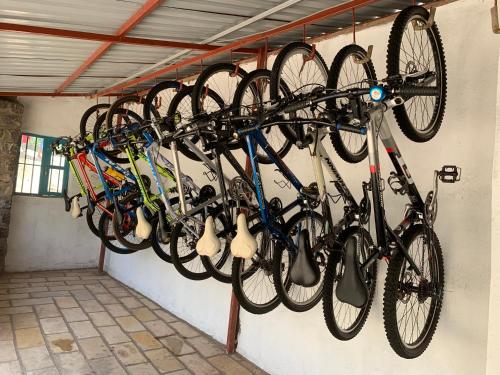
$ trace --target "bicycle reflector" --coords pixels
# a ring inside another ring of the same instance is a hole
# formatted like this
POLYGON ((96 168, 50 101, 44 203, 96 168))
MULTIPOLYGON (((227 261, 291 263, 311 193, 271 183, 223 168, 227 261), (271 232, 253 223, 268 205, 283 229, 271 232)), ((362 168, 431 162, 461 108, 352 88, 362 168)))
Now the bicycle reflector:
POLYGON ((371 99, 375 102, 380 102, 384 100, 386 95, 384 90, 383 87, 379 86, 374 86, 370 88, 370 95, 371 99))

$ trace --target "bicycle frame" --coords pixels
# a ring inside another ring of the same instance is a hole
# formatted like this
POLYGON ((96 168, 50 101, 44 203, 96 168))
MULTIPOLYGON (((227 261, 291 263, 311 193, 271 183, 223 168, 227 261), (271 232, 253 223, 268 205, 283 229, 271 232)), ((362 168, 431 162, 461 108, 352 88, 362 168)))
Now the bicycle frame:
POLYGON ((380 255, 390 255, 388 245, 388 234, 397 245, 404 255, 410 265, 420 277, 421 273, 413 260, 408 253, 400 238, 401 233, 408 228, 415 219, 411 214, 416 214, 419 220, 423 220, 423 215, 425 208, 424 203, 398 147, 387 122, 384 116, 384 112, 391 107, 391 102, 379 104, 368 110, 371 119, 366 126, 367 143, 370 168, 370 182, 374 206, 374 216, 377 238, 377 243, 378 249, 368 258, 363 267, 369 265, 374 259, 380 255), (380 138, 386 150, 399 178, 404 179, 404 185, 407 186, 411 207, 407 210, 403 221, 393 230, 386 221, 383 197, 382 179, 380 175, 380 167, 378 145, 378 138, 380 138))

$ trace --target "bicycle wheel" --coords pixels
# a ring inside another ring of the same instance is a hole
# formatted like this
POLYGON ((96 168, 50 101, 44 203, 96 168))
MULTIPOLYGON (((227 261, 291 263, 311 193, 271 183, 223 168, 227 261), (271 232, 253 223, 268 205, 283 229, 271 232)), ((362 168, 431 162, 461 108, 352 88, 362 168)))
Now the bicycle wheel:
POLYGON ((397 252, 390 260, 385 281, 383 307, 385 331, 390 344, 394 351, 403 358, 415 358, 421 355, 429 345, 435 331, 441 312, 444 288, 444 262, 441 248, 437 235, 420 223, 409 228, 402 237, 402 241, 408 252, 422 273, 420 277, 410 268, 407 261, 401 252, 397 252))
MULTIPOLYGON (((98 228, 99 232, 99 236, 103 244, 110 250, 116 253, 121 254, 130 254, 136 252, 136 250, 132 250, 125 247, 119 243, 114 235, 113 227, 112 222, 112 216, 105 212, 103 212, 100 219, 98 228)), ((106 209, 113 214, 114 208, 113 204, 106 209)))
MULTIPOLYGON (((271 72, 266 69, 259 69, 250 73, 241 81, 236 90, 232 105, 235 110, 235 115, 246 116, 257 116, 264 112, 265 107, 270 104, 270 93, 269 89, 271 72)), ((292 145, 292 141, 286 136, 289 127, 285 125, 280 125, 266 128, 262 132, 271 146, 278 154, 282 158, 288 153, 292 145)), ((268 164, 273 163, 259 145, 256 152, 259 163, 268 164)), ((248 155, 248 148, 245 141, 241 140, 241 147, 248 155)), ((281 90, 286 92, 282 95, 287 95, 288 89, 283 81, 281 86, 281 90)))
MULTIPOLYGON (((273 102, 282 98, 284 94, 292 95, 308 94, 312 91, 326 87, 328 76, 328 69, 322 57, 312 46, 302 42, 293 42, 284 47, 277 56, 272 68, 270 83, 270 95, 273 102), (289 93, 284 92, 279 88, 284 84, 288 87, 289 93)), ((301 117, 310 116, 311 112, 307 109, 300 111, 301 117)))
POLYGON ((104 191, 98 194, 96 198, 97 202, 92 202, 95 206, 93 212, 92 212, 88 209, 87 208, 86 214, 86 218, 88 226, 92 233, 99 237, 99 232, 98 228, 99 224, 99 220, 101 216, 101 212, 99 208, 97 207, 97 203, 99 203, 103 205, 105 205, 105 200, 106 200, 104 191))
POLYGON ((437 133, 442 123, 445 110, 447 91, 446 82, 447 80, 445 58, 441 37, 435 21, 431 27, 427 27, 427 21, 430 13, 424 8, 419 6, 412 6, 403 10, 394 21, 389 38, 387 56, 387 72, 389 77, 401 74, 409 74, 417 72, 427 72, 417 79, 408 78, 406 83, 417 86, 434 86, 438 88, 439 95, 433 96, 416 96, 407 98, 404 104, 393 108, 396 120, 403 133, 410 139, 416 142, 426 142, 433 138, 437 133))
MULTIPOLYGON (((95 124, 93 133, 94 141, 98 143, 99 150, 103 152, 109 159, 116 163, 128 163, 129 159, 121 149, 116 149, 114 146, 112 141, 105 139, 111 132, 118 131, 118 129, 121 125, 114 127, 108 128, 106 122, 107 114, 103 113, 98 119, 95 124), (116 129, 114 130, 107 130, 109 129, 116 129)), ((124 121, 128 124, 137 123, 141 123, 142 121, 141 117, 133 111, 120 108, 115 111, 115 115, 113 119, 117 121, 118 113, 121 117, 120 122, 124 121)), ((124 136, 122 140, 126 140, 124 136)))
POLYGON ((137 220, 136 209, 138 208, 143 210, 145 217, 148 221, 152 220, 153 216, 149 210, 142 206, 142 200, 139 193, 131 193, 120 201, 119 204, 120 215, 117 214, 116 205, 112 216, 113 232, 116 239, 125 247, 132 250, 143 250, 149 248, 151 245, 151 238, 146 239, 140 238, 135 235, 135 229, 137 225, 137 220))
POLYGON ((271 233, 260 224, 258 224, 250 228, 250 233, 256 238, 258 245, 255 255, 250 259, 245 259, 237 257, 233 258, 232 271, 232 282, 233 290, 238 301, 243 308, 247 311, 254 314, 262 314, 270 312, 280 304, 280 299, 274 286, 272 274, 273 264, 273 254, 275 250, 276 244, 272 237, 271 233))
MULTIPOLYGON (((191 104, 193 88, 192 86, 184 86, 184 88, 175 95, 170 104, 167 114, 167 118, 172 119, 176 118, 176 125, 167 125, 167 131, 174 131, 177 129, 183 128, 187 130, 191 130, 190 124, 193 118, 192 108, 191 104)), ((217 107, 221 110, 224 106, 224 101, 214 92, 208 89, 208 93, 205 99, 206 103, 211 102, 210 107, 213 108, 217 107)), ((198 161, 202 160, 180 139, 177 143, 178 150, 187 157, 193 160, 198 161)), ((202 145, 199 136, 195 135, 187 138, 201 150, 202 145)), ((206 152, 205 155, 210 158, 213 157, 211 152, 206 152)))
POLYGON ((339 236, 337 242, 339 247, 330 254, 327 265, 323 293, 323 313, 326 325, 333 336, 340 340, 345 341, 354 338, 360 331, 365 323, 371 308, 376 286, 377 264, 376 262, 370 267, 369 272, 364 272, 366 282, 368 289, 368 301, 363 307, 359 308, 343 302, 339 301, 336 296, 336 288, 337 282, 342 277, 344 269, 344 262, 343 258, 338 251, 345 252, 344 248, 347 241, 352 238, 356 241, 357 253, 360 264, 366 260, 370 252, 370 248, 373 244, 370 234, 363 227, 353 226, 344 230, 339 236))
POLYGON ((203 280, 210 277, 196 251, 196 244, 202 233, 202 229, 206 214, 201 210, 190 217, 186 217, 182 223, 176 224, 172 232, 172 236, 170 240, 170 254, 172 262, 179 273, 185 277, 192 280, 203 280))
POLYGON ((206 99, 210 90, 216 94, 218 98, 221 98, 223 102, 222 108, 230 107, 232 103, 238 85, 247 74, 243 69, 236 65, 229 63, 218 63, 209 66, 199 75, 193 87, 191 104, 192 106, 192 114, 197 115, 203 113, 210 114, 219 111, 221 108, 218 104, 206 99))
POLYGON ((144 101, 143 110, 143 118, 146 120, 153 120, 163 126, 168 113, 168 109, 173 98, 178 92, 181 86, 179 82, 175 81, 164 81, 159 83, 150 89, 144 101))
POLYGON ((91 136, 96 122, 100 115, 106 112, 110 105, 102 103, 104 104, 97 104, 87 109, 82 116, 80 123, 80 130, 81 138, 90 140, 88 136, 91 136))
MULTIPOLYGON (((288 308, 293 311, 300 312, 306 311, 314 307, 320 300, 322 296, 326 259, 325 253, 320 249, 315 255, 314 259, 318 264, 320 271, 320 280, 313 286, 307 287, 296 284, 290 279, 290 271, 296 259, 296 254, 294 254, 284 247, 277 247, 273 255, 273 280, 278 295, 282 303, 288 308)), ((313 211, 301 211, 290 218, 286 224, 284 229, 284 233, 293 239, 294 243, 298 246, 299 235, 303 229, 307 229, 309 233, 309 242, 312 249, 317 243, 319 238, 324 235, 326 222, 320 214, 313 211)))
MULTIPOLYGON (((366 52, 362 47, 352 44, 341 49, 335 57, 330 68, 327 86, 328 90, 335 90, 348 88, 351 86, 362 88, 368 88, 374 83, 377 78, 373 64, 371 60, 362 64, 357 63, 357 60, 362 59, 366 57, 366 52)), ((338 155, 347 162, 352 163, 357 163, 365 159, 368 153, 366 136, 364 135, 343 131, 334 131, 330 133, 331 141, 338 155)), ((333 99, 326 102, 328 110, 334 113, 338 113, 342 108, 349 105, 349 101, 346 97, 339 99, 333 99)), ((369 94, 360 98, 366 102, 369 98, 369 94)))

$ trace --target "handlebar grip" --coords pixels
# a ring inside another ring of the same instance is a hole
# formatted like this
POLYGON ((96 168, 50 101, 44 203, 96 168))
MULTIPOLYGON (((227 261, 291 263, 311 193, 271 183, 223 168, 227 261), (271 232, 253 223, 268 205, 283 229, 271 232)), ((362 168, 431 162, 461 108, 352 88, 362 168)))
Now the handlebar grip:
POLYGON ((432 86, 402 86, 398 91, 399 94, 403 96, 437 96, 439 95, 439 91, 438 87, 432 86))

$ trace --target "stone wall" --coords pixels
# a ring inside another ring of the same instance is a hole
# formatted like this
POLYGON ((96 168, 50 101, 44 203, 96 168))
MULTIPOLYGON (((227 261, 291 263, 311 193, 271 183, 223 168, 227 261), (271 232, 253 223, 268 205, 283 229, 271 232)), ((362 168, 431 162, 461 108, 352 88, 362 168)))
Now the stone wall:
POLYGON ((0 99, 0 272, 4 271, 5 263, 5 258, 7 251, 7 239, 9 231, 11 205, 20 143, 21 128, 23 109, 23 105, 17 101, 15 97, 4 97, 0 99))

